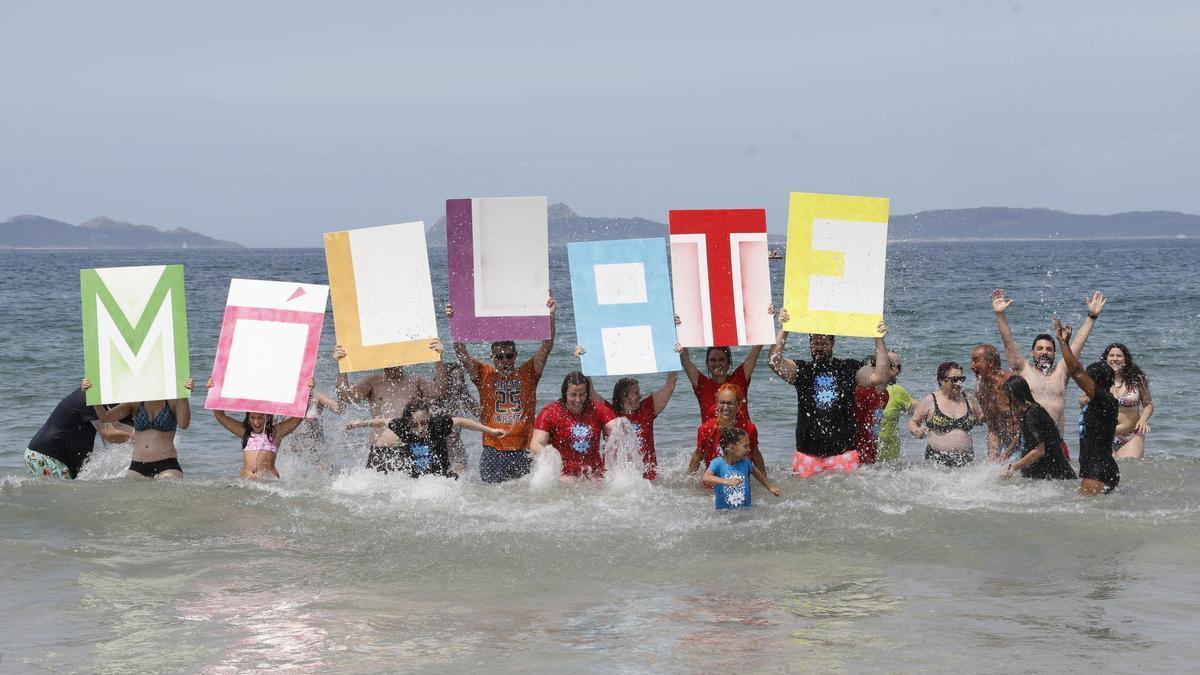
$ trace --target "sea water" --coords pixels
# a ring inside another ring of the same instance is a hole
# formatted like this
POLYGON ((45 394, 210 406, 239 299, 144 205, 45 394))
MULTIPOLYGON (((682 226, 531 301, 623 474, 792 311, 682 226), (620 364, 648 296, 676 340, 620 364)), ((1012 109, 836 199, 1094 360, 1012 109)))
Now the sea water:
MULTIPOLYGON (((1123 461, 1121 487, 1107 498, 1078 499, 1074 482, 999 481, 995 465, 949 470, 921 462, 921 442, 906 436, 901 462, 797 483, 786 475, 795 418, 795 394, 760 362, 748 396, 771 477, 785 492, 777 499, 753 482, 755 509, 715 513, 711 494, 684 473, 699 412, 685 377, 655 427, 662 477, 651 486, 624 471, 603 483, 563 484, 548 455, 529 478, 500 485, 481 484, 474 466, 462 480, 392 476, 364 470, 366 431, 344 432, 342 418, 324 413, 325 445, 285 442, 278 466, 285 480, 268 484, 239 481, 240 443, 204 412, 202 390, 192 397, 193 423, 177 438, 184 481, 127 480, 128 447, 99 448, 78 481, 26 477, 20 453, 50 411, 82 378, 78 269, 87 267, 177 263, 186 265, 192 370, 201 383, 210 369, 230 276, 325 283, 321 250, 0 252, 0 542, 0 672, 364 672, 480 670, 550 672, 905 670, 1021 672, 1061 670, 1175 672, 1197 669, 1200 581, 1200 412, 1189 391, 1200 375, 1200 242, 1167 241, 892 244, 888 276, 889 344, 904 355, 902 383, 917 397, 933 388, 936 364, 949 359, 966 365, 976 342, 999 342, 988 294, 1001 286, 1017 301, 1008 311, 1023 352, 1055 315, 1078 326, 1093 288, 1111 297, 1083 356, 1088 363, 1111 341, 1125 342, 1151 379, 1156 408, 1145 461, 1123 461)), ((559 303, 559 338, 538 392, 541 405, 556 398, 563 375, 577 366, 565 252, 553 251, 551 277, 559 303)), ((320 389, 333 389, 332 324, 326 322, 317 377, 320 389)), ((861 358, 872 351, 868 340, 842 339, 837 355, 861 358)), ((432 259, 439 305, 445 297, 444 258, 435 250, 432 259)), ((806 358, 805 336, 794 336, 788 354, 806 358)), ((1068 389, 1068 430, 1077 412, 1075 387, 1068 389)), ((640 378, 646 395, 661 384, 662 375, 640 378)), ((783 264, 771 263, 779 299, 783 264)), ((597 389, 609 395, 614 379, 597 378, 597 389)), ((521 357, 532 356, 536 343, 519 343, 521 357)), ((479 440, 466 433, 474 465, 479 440)))

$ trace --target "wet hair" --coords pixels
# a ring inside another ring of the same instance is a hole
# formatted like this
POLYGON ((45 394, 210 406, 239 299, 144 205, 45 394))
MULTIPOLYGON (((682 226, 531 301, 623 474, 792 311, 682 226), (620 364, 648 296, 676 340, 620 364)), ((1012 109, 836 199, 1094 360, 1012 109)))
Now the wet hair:
POLYGON ((588 395, 588 400, 590 401, 592 386, 590 379, 579 371, 572 371, 565 376, 561 388, 560 403, 565 406, 566 404, 566 395, 568 387, 572 385, 578 385, 582 384, 587 385, 588 395))
POLYGON ((726 346, 713 346, 706 349, 706 362, 714 350, 723 352, 731 365, 732 363, 732 353, 730 347, 726 346))
POLYGON ((1024 403, 1031 406, 1035 405, 1039 405, 1034 399, 1027 381, 1021 375, 1013 375, 1005 380, 1003 387, 1006 396, 1010 404, 1018 402, 1024 403))
POLYGON ((936 378, 938 382, 944 381, 951 370, 964 370, 957 362, 951 361, 940 363, 937 369, 936 378))
POLYGON ((1055 340, 1050 334, 1043 333, 1036 336, 1033 341, 1031 345, 1031 350, 1036 347, 1037 343, 1044 340, 1050 342, 1053 348, 1056 352, 1056 344, 1055 340))
POLYGON ((726 382, 719 386, 716 391, 716 396, 720 396, 722 393, 731 391, 736 395, 739 402, 741 402, 743 397, 742 389, 738 384, 731 382, 726 382))
POLYGON ((1098 361, 1087 366, 1086 371, 1088 375, 1099 389, 1107 390, 1113 386, 1115 379, 1115 374, 1113 368, 1103 361, 1098 361))
POLYGON ((1132 356, 1127 347, 1122 343, 1115 342, 1108 345, 1102 352, 1100 357, 1100 361, 1105 362, 1110 351, 1115 348, 1120 350, 1124 356, 1125 362, 1121 369, 1121 376, 1127 386, 1137 388, 1144 386, 1148 381, 1144 372, 1140 367, 1136 365, 1132 356))
MULTIPOLYGON (((247 412, 242 422, 243 431, 242 440, 242 447, 245 448, 248 443, 250 437, 253 432, 250 423, 250 417, 251 413, 247 412)), ((275 439, 274 415, 265 414, 266 420, 264 432, 273 443, 275 439)))
POLYGON ((632 388, 639 385, 639 380, 632 378, 621 378, 615 383, 611 401, 612 405, 616 412, 621 413, 625 397, 632 388))
POLYGON ((1001 366, 1001 361, 999 353, 995 346, 987 343, 983 343, 976 346, 975 350, 982 348, 985 362, 998 370, 1001 366))
POLYGON ((490 348, 493 353, 498 349, 509 348, 516 352, 516 345, 514 341, 510 340, 504 340, 500 341, 495 341, 491 343, 490 348))
POLYGON ((719 445, 723 453, 726 452, 740 441, 744 437, 748 436, 748 432, 740 427, 732 427, 728 428, 723 428, 720 433, 719 440, 719 445))

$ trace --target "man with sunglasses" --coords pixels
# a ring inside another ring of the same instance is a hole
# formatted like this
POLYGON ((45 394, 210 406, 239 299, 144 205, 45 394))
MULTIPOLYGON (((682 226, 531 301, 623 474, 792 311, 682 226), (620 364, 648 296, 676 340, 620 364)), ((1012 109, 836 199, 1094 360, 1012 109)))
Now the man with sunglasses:
MULTIPOLYGON (((551 292, 546 304, 549 309, 551 332, 531 358, 518 366, 516 343, 510 340, 491 342, 491 366, 473 358, 464 342, 453 342, 454 350, 464 369, 479 391, 481 412, 479 421, 485 426, 502 429, 507 433, 501 437, 484 437, 479 469, 482 482, 495 483, 518 478, 529 473, 533 462, 528 451, 537 411, 536 390, 553 346, 556 330, 556 304, 551 292)), ((447 318, 453 318, 453 308, 447 303, 445 310, 447 318)))
MULTIPOLYGON (((881 321, 878 326, 880 336, 875 339, 875 366, 851 359, 838 359, 833 356, 835 336, 812 334, 808 340, 812 361, 795 360, 784 357, 783 352, 789 332, 781 328, 775 344, 770 349, 768 361, 770 368, 786 382, 795 387, 797 396, 796 447, 793 457, 792 472, 798 478, 807 478, 826 471, 853 471, 860 465, 859 453, 855 450, 856 424, 854 414, 855 386, 872 387, 886 384, 892 377, 888 352, 884 339, 887 331, 886 323, 881 321)), ((781 323, 786 323, 790 318, 785 308, 779 315, 781 323)))

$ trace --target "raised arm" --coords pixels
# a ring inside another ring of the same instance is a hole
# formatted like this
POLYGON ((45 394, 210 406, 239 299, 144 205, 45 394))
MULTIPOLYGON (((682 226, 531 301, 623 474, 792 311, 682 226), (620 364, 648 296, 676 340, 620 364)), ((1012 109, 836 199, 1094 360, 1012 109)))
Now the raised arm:
POLYGON ((876 330, 881 334, 875 338, 875 365, 864 364, 856 373, 856 385, 864 387, 873 387, 885 384, 891 379, 890 361, 885 340, 888 328, 885 321, 880 321, 876 330))
MULTIPOLYGON (((1092 297, 1087 304, 1088 313, 1070 345, 1070 349, 1077 355, 1081 353, 1094 327, 1095 323, 1107 301, 1106 297, 1099 291, 1095 291, 1092 297)), ((1067 347, 1063 346, 1064 352, 1067 347)))
POLYGON ((236 420, 228 415, 225 411, 219 410, 213 410, 214 418, 225 428, 237 437, 242 437, 244 433, 244 428, 241 422, 236 420))
POLYGON ((797 365, 794 360, 784 357, 783 353, 789 333, 782 326, 790 319, 786 309, 782 309, 779 313, 780 327, 775 344, 771 346, 768 356, 768 365, 781 379, 790 384, 794 384, 797 376, 797 365))
POLYGON ((652 393, 652 399, 656 416, 661 413, 669 401, 677 385, 678 377, 678 371, 672 371, 667 373, 665 383, 658 389, 652 393))
MULTIPOLYGON (((186 429, 190 424, 191 413, 189 399, 187 398, 183 398, 172 401, 168 401, 166 405, 172 405, 172 411, 175 415, 178 429, 186 429)), ((192 378, 187 378, 183 385, 190 393, 193 390, 194 382, 192 378)))
POLYGON ((448 380, 445 365, 441 358, 444 348, 442 342, 438 337, 429 343, 430 350, 436 352, 439 358, 434 367, 435 373, 434 379, 430 382, 423 379, 418 381, 418 386, 426 400, 434 400, 446 397, 448 390, 448 380))
POLYGON ((1061 350, 1063 358, 1068 374, 1079 386, 1082 392, 1091 399, 1096 397, 1096 387, 1095 383, 1082 366, 1070 344, 1072 333, 1071 326, 1064 326, 1056 317, 1053 321, 1053 329, 1061 350))
MULTIPOLYGON (((335 382, 335 390, 339 404, 343 406, 364 401, 369 398, 371 389, 371 379, 367 378, 354 385, 350 383, 346 373, 340 372, 340 367, 335 382)), ((341 345, 335 345, 333 355, 335 362, 339 362, 347 354, 341 345)))
POLYGON ((759 357, 763 348, 763 345, 752 346, 746 358, 739 367, 742 371, 744 376, 748 381, 752 378, 753 372, 756 367, 759 357))
POLYGON ((1010 368, 1018 372, 1024 371, 1027 363, 1013 337, 1006 315, 1006 310, 1013 303, 1012 299, 1006 298, 1003 289, 997 289, 992 292, 991 300, 994 312, 996 316, 999 331, 1010 368))
POLYGON ((93 408, 97 416, 97 420, 102 423, 110 423, 117 422, 136 411, 138 403, 122 403, 107 409, 102 405, 95 405, 93 408))
POLYGON ((531 359, 535 366, 536 375, 540 377, 545 367, 552 350, 556 334, 556 326, 557 322, 556 317, 557 305, 552 293, 553 292, 548 290, 548 299, 545 305, 549 308, 550 324, 550 337, 543 341, 531 359))

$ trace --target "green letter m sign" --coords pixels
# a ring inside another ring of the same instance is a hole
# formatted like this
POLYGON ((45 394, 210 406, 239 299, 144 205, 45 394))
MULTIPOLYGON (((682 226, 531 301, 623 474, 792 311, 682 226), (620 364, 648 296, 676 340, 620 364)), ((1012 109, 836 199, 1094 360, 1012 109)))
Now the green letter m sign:
POLYGON ((190 394, 182 385, 189 376, 189 364, 183 265, 85 269, 80 271, 85 376, 93 383, 87 394, 88 405, 184 398, 190 394))

